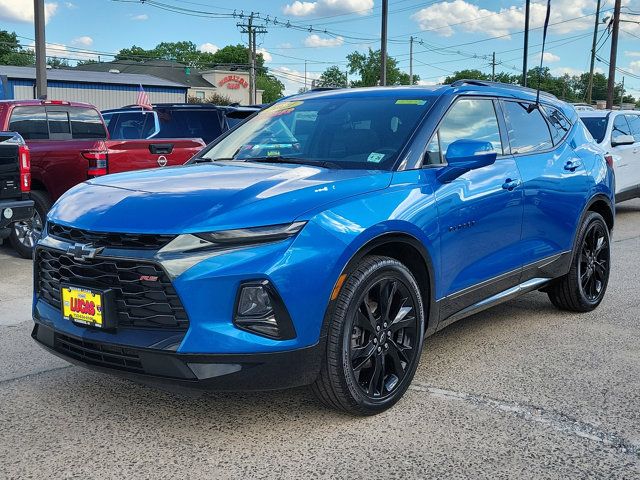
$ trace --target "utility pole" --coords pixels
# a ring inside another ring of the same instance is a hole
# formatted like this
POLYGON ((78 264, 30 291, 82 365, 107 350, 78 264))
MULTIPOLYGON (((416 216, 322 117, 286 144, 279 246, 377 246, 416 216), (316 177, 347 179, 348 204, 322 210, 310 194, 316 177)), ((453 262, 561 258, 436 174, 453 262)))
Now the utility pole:
POLYGON ((620 104, 620 109, 622 110, 623 103, 624 91, 625 79, 623 76, 622 81, 621 95, 620 104))
POLYGON ((252 12, 249 16, 246 24, 237 23, 237 26, 242 28, 241 33, 247 33, 248 35, 249 52, 248 56, 249 68, 249 104, 255 104, 257 99, 257 84, 256 79, 257 75, 256 58, 257 57, 256 50, 256 33, 267 33, 267 30, 261 26, 255 26, 253 22, 255 14, 252 12))
POLYGON ((257 82, 256 59, 256 28, 253 26, 251 36, 252 34, 251 67, 252 86, 251 97, 251 104, 257 104, 257 82))
POLYGON ((412 35, 410 38, 409 69, 409 85, 413 85, 413 44, 414 38, 412 35))
POLYGON ((619 29, 621 4, 621 0, 615 0, 611 41, 611 50, 609 64, 609 70, 606 109, 612 109, 614 100, 615 78, 619 29))
POLYGON ((47 82, 46 59, 45 25, 44 4, 44 0, 34 0, 34 13, 35 35, 36 76, 36 97, 40 99, 47 99, 47 82))
POLYGON ((304 65, 304 87, 305 93, 307 90, 307 60, 305 60, 304 65))
POLYGON ((387 28, 388 6, 388 0, 382 0, 382 14, 381 37, 381 61, 380 84, 382 86, 386 86, 387 76, 387 28))
POLYGON ((496 64, 495 57, 495 50, 492 55, 492 72, 491 81, 495 81, 495 68, 496 64))
POLYGON ((530 14, 530 0, 526 0, 525 11, 525 26, 524 33, 523 72, 523 79, 522 84, 525 88, 527 86, 528 54, 529 32, 530 14))
POLYGON ((589 77, 588 85, 586 95, 586 103, 590 105, 592 101, 593 80, 594 72, 595 61, 598 31, 600 19, 601 0, 597 0, 596 16, 595 21, 593 40, 591 52, 590 66, 589 77))

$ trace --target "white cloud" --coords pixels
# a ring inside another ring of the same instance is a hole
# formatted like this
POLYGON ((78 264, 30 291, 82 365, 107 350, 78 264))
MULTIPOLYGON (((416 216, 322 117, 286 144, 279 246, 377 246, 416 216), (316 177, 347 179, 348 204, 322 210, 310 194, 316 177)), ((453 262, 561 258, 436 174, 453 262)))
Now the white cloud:
POLYGON ((304 45, 308 47, 334 47, 341 46, 344 42, 343 37, 338 36, 334 38, 323 38, 316 34, 310 34, 304 41, 304 45))
MULTIPOLYGON (((59 44, 53 43, 46 43, 46 57, 56 57, 71 60, 98 60, 98 55, 85 52, 81 52, 70 50, 67 46, 59 44)), ((31 50, 35 50, 35 42, 31 42, 29 46, 31 50)))
POLYGON ((200 45, 199 50, 203 52, 211 53, 215 53, 219 50, 218 46, 209 42, 207 42, 200 45))
MULTIPOLYGON (((32 23, 34 20, 34 4, 33 0, 0 0, 0 20, 15 22, 32 23)), ((56 14, 58 7, 58 3, 45 3, 45 22, 48 22, 52 16, 56 14)))
POLYGON ((90 46, 92 45, 94 41, 93 41, 92 37, 88 36, 83 36, 73 39, 71 43, 74 45, 90 46))
MULTIPOLYGON (((560 61, 560 57, 550 52, 545 52, 543 62, 546 63, 552 63, 560 61)), ((540 52, 537 56, 538 62, 540 59, 541 55, 540 52)))
POLYGON ((288 42, 285 42, 278 45, 278 48, 289 49, 293 48, 293 46, 292 44, 288 42))
POLYGON ((419 80, 416 85, 425 86, 431 86, 440 85, 444 83, 445 77, 444 76, 440 77, 435 80, 419 80))
MULTIPOLYGON (((556 68, 550 69, 550 73, 556 76, 562 76, 567 75, 572 76, 584 74, 585 70, 578 69, 570 67, 554 67, 556 68)), ((604 73, 601 67, 595 67, 594 71, 597 73, 604 73)))
POLYGON ((632 57, 640 57, 640 51, 625 51, 624 54, 625 56, 632 57))
MULTIPOLYGON (((282 66, 280 67, 270 68, 270 73, 274 74, 285 86, 285 95, 290 95, 298 92, 300 88, 304 88, 304 73, 297 70, 282 66)), ((307 87, 310 88, 313 80, 319 78, 322 74, 315 72, 307 72, 307 87)))
MULTIPOLYGON (((524 22, 524 6, 512 6, 495 10, 485 9, 464 0, 455 0, 448 2, 441 2, 422 9, 415 13, 410 17, 417 22, 421 30, 434 31, 442 36, 449 37, 457 31, 487 34, 491 36, 504 36, 506 40, 511 33, 523 30, 524 22)), ((594 9, 593 2, 588 0, 556 0, 553 4, 550 17, 550 23, 555 25, 550 26, 550 31, 561 34, 593 28, 593 19, 591 15, 594 9), (585 17, 568 22, 566 20, 584 16, 585 17)), ((546 2, 538 1, 531 4, 530 28, 537 28, 543 25, 546 12, 546 2)))
POLYGON ((629 69, 632 73, 639 74, 640 74, 640 60, 635 60, 637 61, 633 61, 629 64, 628 71, 629 69))
POLYGON ((285 14, 299 17, 312 15, 316 16, 327 15, 336 15, 348 13, 356 13, 360 15, 365 15, 370 14, 373 8, 373 0, 320 0, 308 2, 296 0, 292 3, 284 6, 283 11, 285 14))
POLYGON ((145 21, 149 18, 147 14, 140 14, 138 15, 133 15, 129 18, 134 21, 145 21))
POLYGON ((74 3, 70 2, 65 2, 65 4, 66 8, 71 9, 76 9, 77 7, 74 3))
POLYGON ((257 54, 262 54, 263 58, 265 62, 271 62, 273 59, 271 54, 264 48, 259 48, 255 50, 257 54))

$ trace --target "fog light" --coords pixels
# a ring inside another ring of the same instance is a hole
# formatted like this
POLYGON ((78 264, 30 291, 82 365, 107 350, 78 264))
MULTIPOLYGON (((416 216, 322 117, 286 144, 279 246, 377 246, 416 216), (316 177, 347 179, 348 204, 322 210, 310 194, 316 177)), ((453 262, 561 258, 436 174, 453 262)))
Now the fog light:
POLYGON ((267 280, 247 283, 241 285, 237 299, 235 313, 234 322, 239 328, 272 338, 281 339, 290 339, 295 337, 295 330, 285 307, 275 288, 267 280))
POLYGON ((4 208, 3 215, 6 220, 7 218, 7 220, 12 218, 13 216, 13 212, 12 208, 6 208, 5 210, 4 208))

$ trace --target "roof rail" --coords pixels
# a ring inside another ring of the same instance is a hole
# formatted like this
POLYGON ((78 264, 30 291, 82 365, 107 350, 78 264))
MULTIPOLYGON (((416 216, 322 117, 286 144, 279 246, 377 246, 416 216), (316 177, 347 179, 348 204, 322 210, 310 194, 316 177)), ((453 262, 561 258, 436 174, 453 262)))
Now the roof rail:
MULTIPOLYGON (((529 93, 536 94, 537 90, 535 89, 518 85, 500 82, 489 81, 474 79, 461 79, 457 80, 450 84, 451 87, 457 87, 467 85, 479 86, 494 87, 504 87, 524 91, 529 93)), ((557 100, 556 96, 550 93, 541 90, 540 94, 557 100)))

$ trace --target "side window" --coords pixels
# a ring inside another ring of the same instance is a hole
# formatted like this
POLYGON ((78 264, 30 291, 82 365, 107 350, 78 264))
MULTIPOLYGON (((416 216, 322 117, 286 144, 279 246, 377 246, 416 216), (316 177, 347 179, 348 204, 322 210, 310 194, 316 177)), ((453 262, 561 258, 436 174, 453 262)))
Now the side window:
POLYGON ((624 115, 617 115, 614 120, 613 127, 611 135, 612 141, 614 141, 619 137, 623 135, 631 135, 631 131, 629 127, 628 123, 624 115))
POLYGON ((547 121, 548 121, 551 134, 554 145, 558 145, 562 140, 571 128, 571 123, 564 115, 564 114, 557 109, 549 106, 543 106, 547 121))
POLYGON ((436 133, 427 146, 427 152, 425 158, 425 164, 437 164, 446 161, 446 153, 449 145, 457 140, 466 139, 485 141, 492 143, 498 154, 503 154, 503 148, 493 101, 489 99, 480 99, 464 98, 457 101, 446 114, 436 133))
POLYGON ((71 132, 69 120, 69 116, 67 111, 54 110, 54 111, 47 109, 47 116, 50 140, 63 140, 71 138, 71 132))
POLYGON ((15 107, 12 112, 9 124, 9 130, 17 132, 26 140, 48 139, 49 137, 45 107, 15 107))
POLYGON ((553 144, 550 132, 548 125, 537 108, 533 109, 529 113, 528 108, 530 104, 521 102, 505 101, 504 108, 512 154, 518 154, 531 153, 551 148, 553 144))
POLYGON ((630 128, 632 136, 633 135, 636 142, 640 142, 640 115, 626 115, 630 128))
POLYGON ((107 132, 101 116, 96 110, 89 108, 71 108, 69 111, 69 116, 71 124, 71 131, 73 139, 107 139, 107 132))
POLYGON ((114 132, 115 126, 117 123, 119 115, 118 113, 104 113, 103 115, 103 119, 107 128, 108 131, 111 137, 114 137, 114 132))

